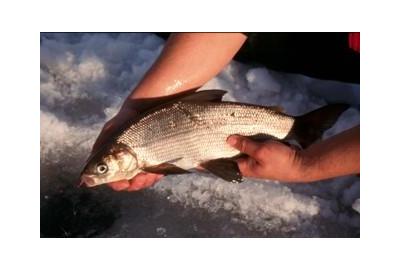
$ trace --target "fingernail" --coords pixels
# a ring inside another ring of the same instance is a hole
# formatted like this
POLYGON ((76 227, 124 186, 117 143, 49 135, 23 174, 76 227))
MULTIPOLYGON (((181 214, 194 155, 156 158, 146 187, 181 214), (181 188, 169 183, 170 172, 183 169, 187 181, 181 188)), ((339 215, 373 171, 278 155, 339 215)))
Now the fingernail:
POLYGON ((236 144, 238 140, 236 135, 233 135, 229 137, 228 136, 227 143, 233 146, 236 145, 236 144))

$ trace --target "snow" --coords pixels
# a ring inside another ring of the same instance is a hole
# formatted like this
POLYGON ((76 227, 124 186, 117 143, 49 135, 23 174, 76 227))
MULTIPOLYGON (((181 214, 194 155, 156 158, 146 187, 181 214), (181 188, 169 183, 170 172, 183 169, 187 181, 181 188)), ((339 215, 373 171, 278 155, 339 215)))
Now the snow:
MULTIPOLYGON (((105 122, 116 113, 124 99, 141 78, 162 50, 164 41, 153 34, 138 33, 134 34, 42 34, 41 41, 41 199, 43 213, 51 208, 57 196, 63 196, 74 203, 85 207, 80 200, 76 201, 77 193, 90 194, 100 205, 98 209, 114 211, 114 206, 108 208, 107 201, 111 205, 117 204, 120 214, 111 225, 96 232, 97 236, 150 236, 154 237, 205 236, 359 236, 359 210, 360 182, 358 177, 348 177, 311 184, 282 184, 277 182, 248 180, 241 184, 231 184, 207 174, 168 176, 153 187, 136 193, 115 192, 105 187, 83 191, 70 187, 75 184, 93 142, 105 122), (185 229, 181 228, 179 224, 185 224, 185 229)), ((218 76, 204 85, 202 89, 220 88, 229 91, 224 99, 266 105, 279 105, 289 114, 302 114, 330 102, 338 102, 346 99, 355 106, 343 114, 335 126, 324 134, 325 138, 358 124, 360 119, 358 85, 318 80, 299 75, 274 72, 265 68, 245 65, 233 60, 218 76), (334 88, 339 94, 335 95, 334 88)), ((41 232, 45 237, 50 226, 44 219, 41 232)), ((75 235, 88 235, 92 228, 83 228, 75 235)))
POLYGON ((360 199, 357 199, 353 204, 352 206, 354 210, 355 210, 360 213, 360 199))
POLYGON ((249 70, 246 74, 246 78, 248 83, 248 88, 252 91, 261 92, 268 92, 274 94, 275 94, 279 93, 281 89, 281 85, 271 76, 267 69, 263 68, 254 68, 249 70))

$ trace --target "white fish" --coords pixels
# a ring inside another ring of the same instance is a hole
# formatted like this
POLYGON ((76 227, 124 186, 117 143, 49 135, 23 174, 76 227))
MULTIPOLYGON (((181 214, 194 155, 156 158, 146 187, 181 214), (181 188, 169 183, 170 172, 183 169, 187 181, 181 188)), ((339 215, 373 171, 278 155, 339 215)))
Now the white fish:
POLYGON ((175 99, 157 106, 130 120, 96 153, 91 156, 81 175, 81 180, 88 186, 94 186, 102 184, 131 178, 143 171, 167 174, 187 173, 191 170, 200 166, 210 172, 228 181, 235 182, 242 182, 242 177, 234 159, 241 153, 226 143, 227 137, 233 134, 264 139, 268 138, 282 141, 294 139, 304 147, 319 139, 324 131, 332 126, 338 118, 349 106, 342 104, 328 105, 304 115, 297 117, 284 114, 274 107, 266 107, 248 104, 221 101, 223 96, 227 92, 220 90, 207 90, 181 95, 175 99))

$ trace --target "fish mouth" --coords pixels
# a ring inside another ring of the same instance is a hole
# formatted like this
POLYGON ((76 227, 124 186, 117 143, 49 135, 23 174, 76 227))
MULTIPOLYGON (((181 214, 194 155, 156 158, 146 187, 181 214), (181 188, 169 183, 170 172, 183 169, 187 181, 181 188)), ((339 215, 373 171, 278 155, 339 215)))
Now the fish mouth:
POLYGON ((79 186, 82 186, 84 183, 87 187, 91 187, 96 186, 96 181, 91 177, 86 175, 82 175, 81 177, 81 181, 79 186))

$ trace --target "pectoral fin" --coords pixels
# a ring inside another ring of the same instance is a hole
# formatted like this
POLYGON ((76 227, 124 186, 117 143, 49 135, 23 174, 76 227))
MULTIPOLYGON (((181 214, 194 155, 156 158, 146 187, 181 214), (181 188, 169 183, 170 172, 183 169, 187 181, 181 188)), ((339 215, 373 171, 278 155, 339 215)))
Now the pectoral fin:
POLYGON ((239 183, 243 181, 242 176, 236 162, 230 159, 215 159, 217 160, 212 160, 201 164, 201 168, 202 167, 213 174, 229 182, 235 183, 239 183))
POLYGON ((144 168, 143 170, 147 172, 161 174, 165 175, 174 174, 181 174, 192 173, 177 166, 170 163, 163 163, 158 165, 144 168))

